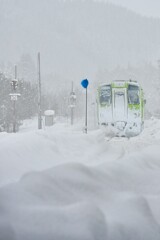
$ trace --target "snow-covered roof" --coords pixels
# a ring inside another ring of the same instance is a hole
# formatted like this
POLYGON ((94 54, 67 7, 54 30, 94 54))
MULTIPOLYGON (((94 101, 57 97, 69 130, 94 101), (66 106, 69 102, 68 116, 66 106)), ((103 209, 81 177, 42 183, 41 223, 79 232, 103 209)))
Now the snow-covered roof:
POLYGON ((55 115, 55 111, 53 110, 46 110, 44 113, 45 116, 50 116, 55 115))

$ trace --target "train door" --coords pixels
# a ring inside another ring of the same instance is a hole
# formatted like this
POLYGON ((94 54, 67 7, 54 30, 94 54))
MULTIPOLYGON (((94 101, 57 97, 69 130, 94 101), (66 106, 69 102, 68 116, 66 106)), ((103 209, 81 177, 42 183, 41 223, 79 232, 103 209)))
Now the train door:
POLYGON ((113 91, 113 95, 112 93, 113 99, 113 118, 114 122, 122 121, 126 121, 127 115, 127 110, 126 93, 126 89, 120 88, 115 89, 114 87, 113 91))

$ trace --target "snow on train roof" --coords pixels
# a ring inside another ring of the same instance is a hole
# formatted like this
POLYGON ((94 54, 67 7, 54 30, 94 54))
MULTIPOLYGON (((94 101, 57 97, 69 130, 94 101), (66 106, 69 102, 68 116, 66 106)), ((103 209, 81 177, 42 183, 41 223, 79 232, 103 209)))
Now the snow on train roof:
POLYGON ((115 80, 108 83, 106 81, 105 83, 101 83, 100 86, 108 85, 113 84, 114 84, 114 86, 120 87, 121 86, 122 87, 126 85, 124 84, 132 84, 138 86, 139 86, 139 83, 137 81, 133 80, 115 80))

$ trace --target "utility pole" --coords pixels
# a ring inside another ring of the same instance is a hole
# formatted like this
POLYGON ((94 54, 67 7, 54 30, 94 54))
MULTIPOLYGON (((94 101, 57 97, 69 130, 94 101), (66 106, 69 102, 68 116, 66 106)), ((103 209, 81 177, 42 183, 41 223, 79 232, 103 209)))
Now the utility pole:
MULTIPOLYGON (((14 100, 13 103, 13 132, 16 133, 16 100, 14 100)), ((16 93, 17 83, 17 65, 15 65, 15 80, 13 82, 13 89, 14 93, 16 93)))
POLYGON ((40 64, 40 51, 38 54, 38 129, 42 129, 42 120, 41 105, 41 79, 40 64))
POLYGON ((69 106, 71 110, 71 125, 73 125, 74 119, 74 110, 76 103, 76 97, 73 87, 73 82, 72 80, 72 84, 70 96, 69 102, 70 100, 70 105, 69 106))
MULTIPOLYGON (((71 125, 73 125, 73 107, 71 107, 71 125)), ((72 83, 71 93, 73 93, 73 80, 72 83)))
MULTIPOLYGON (((158 61, 158 77, 159 79, 158 80, 160 80, 160 59, 158 59, 157 63, 158 61)), ((159 82, 160 81, 158 81, 158 82, 159 82)))
POLYGON ((18 86, 17 71, 17 65, 15 65, 15 74, 14 78, 15 77, 11 82, 11 84, 13 88, 13 92, 9 94, 11 98, 11 101, 13 101, 13 132, 15 133, 17 129, 16 130, 17 125, 17 121, 16 110, 16 102, 18 99, 18 98, 21 94, 16 92, 17 86, 18 86))
POLYGON ((17 65, 15 65, 15 79, 17 79, 17 65))
MULTIPOLYGON (((15 134, 16 130, 16 101, 13 101, 13 131, 15 134)), ((15 80, 13 85, 14 93, 16 92, 16 89, 17 85, 16 87, 17 73, 17 67, 15 64, 15 80)))

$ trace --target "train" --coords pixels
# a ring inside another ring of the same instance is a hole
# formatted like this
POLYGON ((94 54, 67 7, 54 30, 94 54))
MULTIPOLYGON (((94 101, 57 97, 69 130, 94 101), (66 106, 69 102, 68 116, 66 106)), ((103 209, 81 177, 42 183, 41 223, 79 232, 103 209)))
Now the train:
POLYGON ((112 133, 112 135, 126 137, 130 137, 139 135, 142 131, 144 127, 144 108, 146 101, 144 98, 144 92, 142 88, 137 81, 131 80, 116 80, 109 83, 104 83, 99 85, 97 91, 97 100, 96 98, 97 106, 97 111, 98 125, 106 129, 108 133, 112 133))

